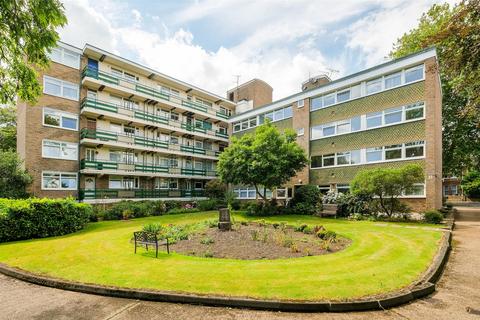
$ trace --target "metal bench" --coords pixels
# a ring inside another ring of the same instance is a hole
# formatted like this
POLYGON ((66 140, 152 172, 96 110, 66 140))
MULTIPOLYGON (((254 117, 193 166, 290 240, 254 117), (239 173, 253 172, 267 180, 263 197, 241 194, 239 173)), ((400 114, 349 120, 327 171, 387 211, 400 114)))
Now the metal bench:
POLYGON ((158 249, 160 245, 166 245, 167 252, 168 254, 170 253, 169 248, 169 242, 167 237, 164 241, 159 241, 158 236, 156 233, 149 232, 143 231, 136 231, 138 232, 134 232, 134 240, 135 250, 134 248, 135 255, 137 251, 137 247, 144 247, 148 252, 148 247, 152 245, 155 249, 157 259, 158 257, 158 249))

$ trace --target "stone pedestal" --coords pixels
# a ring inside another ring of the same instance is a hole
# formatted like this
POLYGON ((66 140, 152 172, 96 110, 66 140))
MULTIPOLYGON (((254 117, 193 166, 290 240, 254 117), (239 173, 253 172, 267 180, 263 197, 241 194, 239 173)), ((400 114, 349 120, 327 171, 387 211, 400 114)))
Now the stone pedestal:
POLYGON ((219 221, 218 225, 219 229, 223 231, 227 231, 231 230, 231 226, 230 213, 228 208, 222 208, 220 209, 219 210, 219 221))

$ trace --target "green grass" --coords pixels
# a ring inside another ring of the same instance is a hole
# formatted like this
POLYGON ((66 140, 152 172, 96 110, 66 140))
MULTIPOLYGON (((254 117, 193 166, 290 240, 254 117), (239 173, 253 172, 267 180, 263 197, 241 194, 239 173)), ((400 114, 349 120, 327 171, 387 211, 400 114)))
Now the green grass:
MULTIPOLYGON (((320 224, 352 240, 352 244, 345 250, 328 255, 278 260, 241 260, 192 257, 175 254, 168 255, 162 251, 156 260, 152 252, 146 252, 140 248, 136 256, 133 252, 133 245, 129 242, 133 232, 139 230, 144 224, 153 222, 166 223, 190 223, 218 217, 216 212, 199 213, 153 217, 124 221, 114 221, 91 223, 83 230, 74 234, 52 238, 6 243, 0 245, 0 262, 36 273, 83 282, 134 288, 147 288, 180 292, 297 300, 307 300, 326 299, 337 300, 389 292, 409 285, 426 270, 435 254, 442 235, 440 231, 409 228, 404 224, 390 224, 381 227, 374 222, 325 219, 308 216, 283 216, 265 219, 269 221, 285 221, 290 224, 305 223, 314 225, 320 224)), ((236 215, 235 220, 248 219, 242 215, 236 215)))

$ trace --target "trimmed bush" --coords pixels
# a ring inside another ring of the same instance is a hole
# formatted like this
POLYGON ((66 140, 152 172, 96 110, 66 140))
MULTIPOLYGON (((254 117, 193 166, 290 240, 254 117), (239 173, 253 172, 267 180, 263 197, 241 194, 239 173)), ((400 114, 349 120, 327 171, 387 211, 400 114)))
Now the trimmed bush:
POLYGON ((145 217, 150 216, 163 215, 166 211, 166 204, 162 201, 151 201, 147 200, 143 201, 136 201, 124 200, 126 201, 121 201, 114 204, 108 209, 102 212, 97 205, 96 210, 97 217, 103 217, 104 220, 117 220, 124 219, 145 217), (127 214, 125 217, 125 212, 127 214))
POLYGON ((424 221, 428 223, 436 224, 440 224, 441 223, 443 219, 443 214, 436 210, 429 210, 424 213, 424 221))
POLYGON ((208 199, 210 200, 203 200, 199 201, 198 200, 197 207, 200 211, 207 211, 214 210, 218 208, 219 203, 217 200, 213 199, 208 199))
POLYGON ((202 211, 197 208, 175 208, 170 210, 166 213, 171 214, 177 214, 192 213, 198 212, 202 211))
POLYGON ((61 199, 46 199, 30 198, 28 199, 20 200, 0 199, 0 242, 37 238, 65 235, 82 229, 89 220, 92 215, 93 210, 89 204, 77 203, 73 198, 61 199))
POLYGON ((321 195, 320 191, 317 186, 311 185, 303 185, 296 190, 292 199, 289 205, 292 210, 292 213, 299 214, 311 215, 320 212, 322 209, 321 199, 321 195))

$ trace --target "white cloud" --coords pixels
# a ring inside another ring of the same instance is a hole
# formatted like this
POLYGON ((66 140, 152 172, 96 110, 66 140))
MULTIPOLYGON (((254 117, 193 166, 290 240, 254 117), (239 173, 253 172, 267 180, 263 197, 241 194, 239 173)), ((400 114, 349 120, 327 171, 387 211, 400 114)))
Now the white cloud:
POLYGON ((256 77, 264 80, 274 87, 274 98, 279 98, 299 91, 301 83, 309 76, 332 67, 350 73, 347 64, 354 51, 362 56, 354 58, 370 65, 381 62, 396 38, 415 25, 418 18, 433 0, 417 1, 413 0, 406 2, 399 0, 382 1, 378 0, 356 1, 325 0, 321 2, 306 0, 293 1, 214 0, 198 1, 177 12, 172 12, 172 18, 169 24, 153 12, 144 12, 139 8, 120 6, 108 0, 96 3, 85 0, 67 0, 66 5, 69 26, 60 32, 63 40, 81 47, 87 42, 147 65, 159 71, 224 96, 227 89, 235 85, 235 74, 241 74, 241 83, 256 77), (200 21, 209 24, 217 29, 219 34, 226 34, 238 40, 236 44, 209 51, 195 42, 194 34, 182 25, 200 21), (325 39, 332 45, 346 45, 341 54, 326 59, 325 39), (146 29, 144 25, 148 17, 158 25, 161 33, 146 29))

